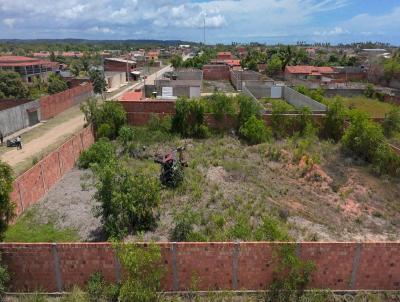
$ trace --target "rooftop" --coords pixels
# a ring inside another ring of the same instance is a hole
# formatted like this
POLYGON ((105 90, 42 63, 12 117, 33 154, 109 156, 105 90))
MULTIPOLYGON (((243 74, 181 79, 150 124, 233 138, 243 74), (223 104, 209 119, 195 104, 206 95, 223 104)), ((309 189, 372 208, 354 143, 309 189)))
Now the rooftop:
POLYGON ((307 66, 288 66, 287 65, 286 70, 288 73, 297 74, 314 74, 312 75, 328 74, 335 73, 335 70, 331 67, 323 66, 325 67, 307 66))
POLYGON ((142 92, 143 91, 128 91, 121 97, 121 101, 139 101, 141 100, 143 95, 142 92))
POLYGON ((0 56, 0 67, 8 67, 21 66, 42 65, 50 65, 53 63, 52 62, 35 58, 26 57, 20 56, 0 56))

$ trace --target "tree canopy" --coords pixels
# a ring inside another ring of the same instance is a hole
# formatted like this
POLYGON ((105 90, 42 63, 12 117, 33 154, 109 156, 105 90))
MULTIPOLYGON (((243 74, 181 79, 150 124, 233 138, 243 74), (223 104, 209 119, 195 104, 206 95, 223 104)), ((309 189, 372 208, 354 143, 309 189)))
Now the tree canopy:
POLYGON ((19 74, 14 72, 8 71, 0 71, 0 98, 6 98, 17 99, 26 98, 29 96, 29 92, 27 88, 24 83, 23 83, 19 74))

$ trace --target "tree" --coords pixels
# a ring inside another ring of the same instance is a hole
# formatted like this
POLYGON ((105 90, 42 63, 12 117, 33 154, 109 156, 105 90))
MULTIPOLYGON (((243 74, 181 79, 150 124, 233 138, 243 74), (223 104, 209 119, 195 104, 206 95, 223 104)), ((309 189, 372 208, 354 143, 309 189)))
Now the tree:
POLYGON ((157 211, 160 199, 160 188, 158 180, 145 174, 141 171, 135 171, 135 175, 126 167, 113 162, 104 166, 91 166, 97 178, 95 200, 100 204, 96 208, 96 215, 102 218, 105 231, 109 238, 121 239, 131 232, 147 231, 155 226, 157 218, 156 210, 157 211))
POLYGON ((274 54, 268 62, 267 65, 267 73, 272 76, 275 75, 281 71, 283 67, 283 63, 279 56, 279 55, 274 54))
POLYGON ((14 216, 14 212, 15 204, 11 200, 10 195, 13 189, 13 172, 10 166, 0 161, 0 240, 4 239, 4 234, 7 229, 9 223, 14 216))
POLYGON ((325 120, 324 121, 324 134, 327 138, 331 138, 335 141, 339 141, 343 135, 344 131, 344 127, 346 116, 346 110, 342 102, 337 99, 333 103, 329 104, 325 120))
POLYGON ((90 79, 93 85, 94 91, 96 94, 100 94, 103 96, 105 91, 107 90, 107 84, 101 71, 97 70, 93 70, 89 72, 90 79))
POLYGON ((53 73, 54 74, 50 74, 48 80, 48 92, 51 94, 55 94, 64 91, 68 89, 68 86, 65 80, 61 78, 62 77, 58 75, 53 73))
POLYGON ((29 96, 29 92, 27 88, 24 83, 23 83, 19 74, 14 72, 6 71, 0 71, 0 97, 4 98, 8 98, 17 99, 26 98, 29 96))
POLYGON ((240 127, 239 132, 239 134, 251 144, 259 144, 267 141, 271 139, 272 135, 271 131, 270 129, 266 127, 265 122, 261 119, 257 118, 254 114, 240 127))
POLYGON ((176 69, 182 67, 183 63, 183 59, 181 55, 174 55, 171 59, 170 61, 172 66, 176 69))
POLYGON ((54 51, 51 51, 50 54, 50 61, 52 62, 56 62, 57 61, 56 58, 54 51))
POLYGON ((393 108, 386 116, 382 126, 383 126, 384 132, 387 137, 391 137, 392 136, 396 133, 400 133, 400 108, 398 107, 393 107, 393 108))

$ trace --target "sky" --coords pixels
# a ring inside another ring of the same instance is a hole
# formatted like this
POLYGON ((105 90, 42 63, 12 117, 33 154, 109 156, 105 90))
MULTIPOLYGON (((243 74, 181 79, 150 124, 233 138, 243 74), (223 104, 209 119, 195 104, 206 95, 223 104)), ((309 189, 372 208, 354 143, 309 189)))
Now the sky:
POLYGON ((299 41, 341 43, 367 41, 377 41, 400 45, 400 0, 0 0, 0 39, 49 39, 53 38, 108 39, 142 39, 181 40, 199 42, 203 41, 203 28, 205 19, 206 33, 206 44, 237 42, 241 43, 258 42, 270 44, 279 43, 295 43, 299 41))

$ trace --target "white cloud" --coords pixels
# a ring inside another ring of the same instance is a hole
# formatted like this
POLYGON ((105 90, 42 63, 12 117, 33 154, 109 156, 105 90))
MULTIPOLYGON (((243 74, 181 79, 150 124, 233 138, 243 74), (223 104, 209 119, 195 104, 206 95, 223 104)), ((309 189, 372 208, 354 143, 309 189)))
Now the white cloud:
POLYGON ((13 18, 7 18, 3 20, 3 22, 7 27, 12 28, 13 28, 17 20, 13 18))
POLYGON ((351 33, 347 30, 345 30, 341 27, 337 26, 333 28, 334 29, 320 31, 316 31, 315 30, 314 35, 319 36, 335 36, 347 34, 349 34, 351 33))

